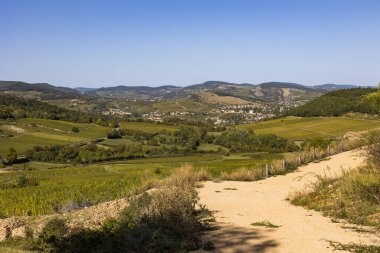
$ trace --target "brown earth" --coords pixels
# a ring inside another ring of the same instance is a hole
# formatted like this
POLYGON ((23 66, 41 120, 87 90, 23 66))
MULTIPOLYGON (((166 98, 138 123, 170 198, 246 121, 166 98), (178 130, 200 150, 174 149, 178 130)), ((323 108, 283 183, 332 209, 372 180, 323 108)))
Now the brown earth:
POLYGON ((318 212, 307 210, 301 207, 290 204, 287 199, 292 191, 304 189, 317 180, 316 175, 326 175, 332 177, 340 176, 343 169, 348 170, 361 165, 364 161, 363 156, 358 156, 355 150, 332 156, 329 160, 309 164, 300 168, 295 172, 254 182, 242 182, 228 181, 217 183, 208 181, 204 183, 204 187, 200 189, 200 202, 215 212, 215 216, 220 228, 206 235, 204 240, 211 240, 216 246, 216 252, 230 253, 247 252, 305 252, 309 253, 334 252, 328 241, 334 241, 344 243, 380 244, 380 236, 378 232, 357 232, 353 229, 347 229, 342 227, 356 227, 348 224, 332 222, 331 218, 325 217, 318 212), (262 221, 268 221, 281 227, 271 228, 254 226, 250 224, 262 221))

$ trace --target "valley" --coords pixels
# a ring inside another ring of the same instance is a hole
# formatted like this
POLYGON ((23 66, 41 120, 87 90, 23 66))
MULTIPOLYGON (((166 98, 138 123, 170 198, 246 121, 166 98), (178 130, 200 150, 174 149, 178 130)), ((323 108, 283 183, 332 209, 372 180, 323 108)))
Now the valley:
MULTIPOLYGON (((44 95, 37 100, 33 97, 35 92, 14 93, 4 92, 0 97, 0 157, 2 161, 0 171, 0 217, 6 220, 15 217, 35 217, 40 221, 64 215, 69 217, 90 207, 94 208, 110 201, 126 201, 141 193, 160 187, 161 183, 179 173, 181 178, 184 171, 195 173, 197 180, 207 181, 205 191, 210 187, 221 196, 219 188, 240 190, 241 186, 237 181, 254 181, 271 179, 292 172, 302 165, 321 162, 321 167, 331 156, 364 145, 359 142, 367 133, 380 128, 380 121, 375 113, 365 114, 360 104, 368 95, 375 96, 378 92, 373 89, 362 92, 361 88, 340 91, 348 97, 354 94, 355 99, 347 99, 350 106, 336 108, 341 115, 314 114, 308 117, 298 116, 320 100, 329 100, 330 105, 342 100, 335 97, 339 89, 313 99, 304 97, 300 100, 282 98, 273 102, 237 97, 236 93, 220 94, 220 86, 213 84, 206 90, 192 92, 190 96, 167 99, 147 99, 148 90, 143 97, 125 98, 122 92, 118 97, 111 98, 113 93, 101 91, 101 97, 92 90, 87 94, 80 93, 77 98, 59 98, 62 93, 49 90, 49 99, 44 100, 44 95)), ((201 188, 199 195, 209 208, 216 209, 213 196, 210 201, 201 188)), ((221 245, 211 232, 209 238, 218 247, 229 248, 221 245)), ((223 226, 216 234, 228 233, 229 229, 223 226)), ((325 107, 321 104, 318 108, 323 112, 325 107)), ((232 89, 229 85, 222 90, 232 89)), ((250 86, 242 85, 243 89, 250 86)))

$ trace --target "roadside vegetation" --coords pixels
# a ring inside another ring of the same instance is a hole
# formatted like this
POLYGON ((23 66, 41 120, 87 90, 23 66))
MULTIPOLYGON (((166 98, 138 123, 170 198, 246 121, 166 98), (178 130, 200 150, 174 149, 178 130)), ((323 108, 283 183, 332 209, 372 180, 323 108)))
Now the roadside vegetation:
POLYGON ((339 219, 345 219, 352 223, 360 225, 368 225, 373 226, 377 229, 380 229, 380 145, 380 131, 373 131, 366 135, 366 146, 365 150, 368 157, 367 165, 348 172, 344 172, 343 176, 339 178, 320 177, 318 181, 313 185, 311 191, 307 190, 295 193, 291 201, 294 204, 321 211, 328 216, 339 219))
POLYGON ((40 252, 139 252, 143 253, 150 252, 184 252, 201 248, 208 249, 213 246, 211 242, 201 241, 201 233, 211 228, 209 222, 214 220, 212 214, 205 207, 198 204, 198 194, 195 187, 201 176, 195 172, 187 169, 178 171, 156 186, 155 190, 131 197, 129 201, 129 206, 115 219, 108 219, 99 230, 92 230, 82 229, 70 230, 65 221, 57 218, 50 220, 36 237, 30 236, 24 239, 20 238, 9 239, 0 245, 0 247, 10 247, 40 252))

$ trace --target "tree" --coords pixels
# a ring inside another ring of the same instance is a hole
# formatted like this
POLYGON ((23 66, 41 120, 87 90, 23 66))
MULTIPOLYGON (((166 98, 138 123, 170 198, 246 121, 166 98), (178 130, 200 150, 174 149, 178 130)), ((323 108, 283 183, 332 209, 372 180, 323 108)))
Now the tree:
POLYGON ((8 164, 12 164, 17 161, 17 153, 15 149, 11 147, 10 147, 6 155, 6 157, 5 157, 8 164))

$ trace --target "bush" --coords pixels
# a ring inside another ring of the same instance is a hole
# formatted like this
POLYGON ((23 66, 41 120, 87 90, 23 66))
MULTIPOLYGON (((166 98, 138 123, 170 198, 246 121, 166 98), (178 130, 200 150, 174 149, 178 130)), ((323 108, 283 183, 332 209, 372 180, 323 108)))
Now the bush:
POLYGON ((365 148, 368 158, 369 162, 372 163, 379 168, 380 168, 380 131, 378 130, 374 130, 376 131, 371 131, 367 134, 366 139, 366 150, 365 148))
POLYGON ((51 252, 144 252, 183 252, 200 248, 202 244, 200 238, 201 232, 208 227, 207 220, 212 217, 210 212, 203 207, 198 207, 198 194, 195 188, 198 178, 197 173, 185 168, 173 174, 156 189, 148 193, 144 193, 131 199, 129 205, 122 213, 118 219, 107 220, 101 230, 94 231, 88 230, 81 230, 68 235, 64 221, 55 219, 47 224, 38 238, 35 242, 35 249, 40 251, 51 252))
POLYGON ((65 235, 67 234, 68 230, 64 220, 57 218, 55 218, 51 220, 45 225, 37 239, 35 241, 33 247, 33 249, 41 252, 61 252, 57 249, 60 249, 64 247, 65 239, 65 235))

